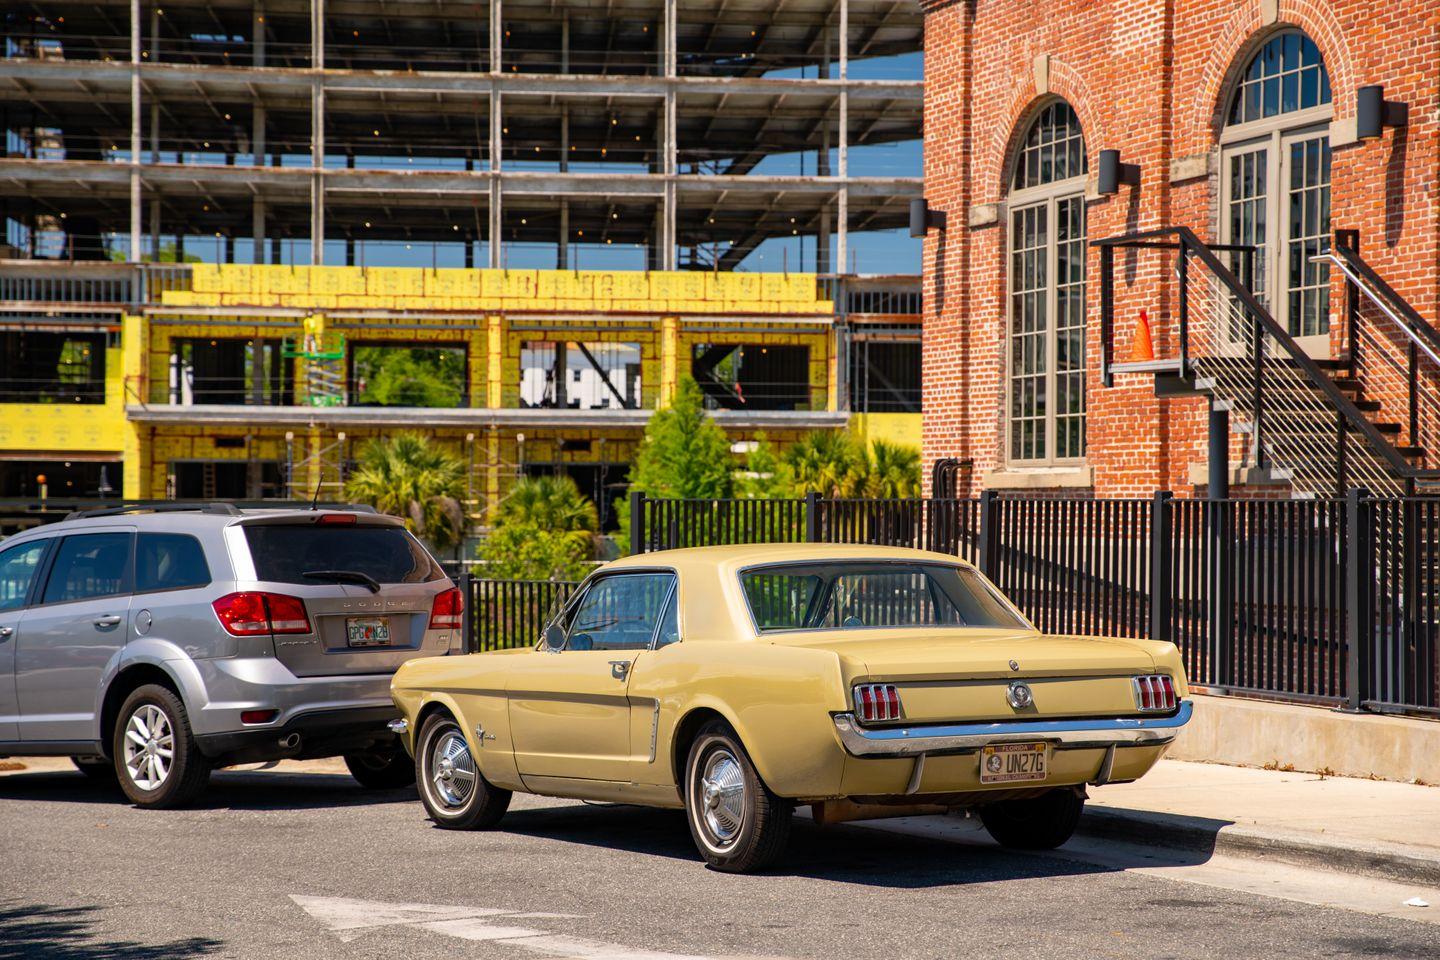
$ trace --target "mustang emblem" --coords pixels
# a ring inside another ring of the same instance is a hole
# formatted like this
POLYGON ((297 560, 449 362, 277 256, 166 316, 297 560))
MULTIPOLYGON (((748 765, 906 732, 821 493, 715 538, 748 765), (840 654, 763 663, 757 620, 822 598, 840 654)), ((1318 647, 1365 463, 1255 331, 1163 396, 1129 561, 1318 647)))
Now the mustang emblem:
POLYGON ((1019 710, 1030 707, 1033 703, 1033 693, 1029 685, 1021 681, 1014 681, 1009 686, 1007 692, 1007 699, 1012 708, 1019 710))

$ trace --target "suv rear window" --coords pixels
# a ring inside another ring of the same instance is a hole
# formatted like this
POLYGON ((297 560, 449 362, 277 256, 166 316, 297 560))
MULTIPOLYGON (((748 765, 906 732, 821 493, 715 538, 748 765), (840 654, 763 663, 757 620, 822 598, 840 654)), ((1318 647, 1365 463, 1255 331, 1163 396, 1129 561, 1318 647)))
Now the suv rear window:
POLYGON ((444 574, 423 546, 402 528, 389 526, 286 524, 256 524, 243 527, 259 580, 312 585, 326 581, 304 576, 312 571, 343 571, 360 573, 382 584, 422 582, 444 578, 444 574))

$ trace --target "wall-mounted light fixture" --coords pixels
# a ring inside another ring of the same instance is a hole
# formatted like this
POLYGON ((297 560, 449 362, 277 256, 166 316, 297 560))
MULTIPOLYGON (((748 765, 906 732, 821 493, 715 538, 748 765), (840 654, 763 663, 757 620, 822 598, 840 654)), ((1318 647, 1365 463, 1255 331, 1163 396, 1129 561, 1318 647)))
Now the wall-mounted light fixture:
POLYGON ((1121 183, 1133 186, 1140 186, 1141 169, 1138 164, 1121 163, 1120 152, 1112 149, 1100 151, 1097 175, 1097 192, 1102 195, 1117 194, 1121 183))
POLYGON ((1384 127, 1400 127, 1408 124, 1408 105, 1402 102, 1384 100, 1384 89, 1381 84, 1358 87, 1356 105, 1356 137, 1361 140, 1381 138, 1384 127))
POLYGON ((935 210, 928 207, 928 201, 924 198, 917 198, 910 201, 909 235, 913 238, 924 238, 929 228, 933 227, 940 230, 944 230, 946 226, 946 215, 944 211, 935 210))

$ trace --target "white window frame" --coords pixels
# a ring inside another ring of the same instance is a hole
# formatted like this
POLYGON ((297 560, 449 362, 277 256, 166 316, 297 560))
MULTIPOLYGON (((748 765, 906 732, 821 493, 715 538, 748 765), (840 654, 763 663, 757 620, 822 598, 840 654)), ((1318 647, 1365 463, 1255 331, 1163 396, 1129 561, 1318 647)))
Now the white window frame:
MULTIPOLYGON (((1082 222, 1088 234, 1086 201, 1087 173, 1064 180, 1011 192, 1006 203, 1005 313, 1003 411, 1004 429, 1004 463, 1018 468, 1084 465, 1086 454, 1075 457, 1056 457, 1058 433, 1057 345, 1058 295, 1058 212, 1061 201, 1078 199, 1082 206, 1082 222), (1044 420, 1046 433, 1044 456, 1038 458, 1017 459, 1013 454, 1015 420, 1012 414, 1014 381, 1013 348, 1015 315, 1014 294, 1015 216, 1022 211, 1039 206, 1046 207, 1047 236, 1045 257, 1046 271, 1045 306, 1046 312, 1045 351, 1047 356, 1045 382, 1047 403, 1044 420)), ((1088 338, 1082 337, 1081 380, 1087 396, 1082 404, 1082 448, 1088 452, 1088 338)), ((1083 310, 1088 319, 1088 250, 1086 246, 1085 306, 1083 310)))
MULTIPOLYGON (((1239 124, 1225 124, 1220 133, 1219 195, 1217 235, 1222 243, 1233 242, 1229 216, 1232 197, 1230 166, 1232 157, 1258 149, 1266 154, 1266 196, 1265 200, 1267 273, 1263 289, 1258 291, 1274 317, 1287 332, 1292 328, 1288 314, 1290 209, 1288 199, 1291 143, 1322 137, 1328 138, 1334 114, 1333 100, 1329 103, 1239 124)), ((1246 70, 1265 45, 1284 34, 1304 34, 1301 30, 1290 29, 1270 36, 1245 59, 1229 87, 1224 103, 1224 117, 1228 120, 1246 70)), ((1330 336, 1328 332, 1294 338, 1307 354, 1316 357, 1330 357, 1330 336)), ((1332 313, 1327 324, 1333 328, 1337 320, 1332 313)))

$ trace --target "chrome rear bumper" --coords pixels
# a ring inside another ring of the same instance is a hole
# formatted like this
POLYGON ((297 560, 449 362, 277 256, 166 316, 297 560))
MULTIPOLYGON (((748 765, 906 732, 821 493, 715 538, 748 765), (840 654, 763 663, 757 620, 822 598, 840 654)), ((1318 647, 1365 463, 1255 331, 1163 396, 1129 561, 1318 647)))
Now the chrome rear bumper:
POLYGON ((1172 742, 1178 732, 1192 717, 1192 701, 1181 701, 1176 714, 1162 717, 1100 718, 1050 721, 1038 720, 873 728, 862 728, 851 713, 834 714, 834 723, 842 743, 849 755, 866 758, 891 758, 972 753, 989 744, 1012 742, 1046 741, 1054 744, 1056 749, 1075 749, 1164 745, 1172 742))

